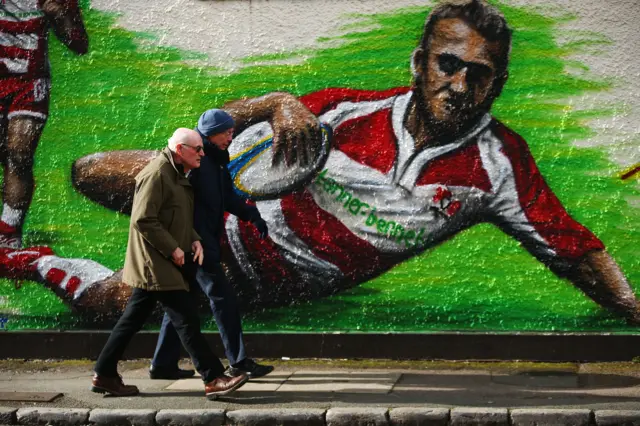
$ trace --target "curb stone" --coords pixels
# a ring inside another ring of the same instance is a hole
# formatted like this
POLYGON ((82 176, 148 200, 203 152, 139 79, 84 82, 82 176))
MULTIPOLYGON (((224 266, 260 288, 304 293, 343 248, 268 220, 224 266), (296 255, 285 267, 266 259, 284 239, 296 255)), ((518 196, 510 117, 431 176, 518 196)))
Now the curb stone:
POLYGON ((498 408, 484 407, 480 408, 472 407, 460 407, 451 409, 451 419, 450 424, 453 426, 464 426, 468 425, 481 426, 509 426, 509 414, 507 408, 498 408))
POLYGON ((596 424, 599 426, 640 426, 640 410, 594 410, 596 424))
POLYGON ((90 412, 89 418, 89 422, 96 425, 115 426, 155 426, 155 421, 156 411, 149 409, 128 409, 124 410, 114 409, 95 409, 90 412))
POLYGON ((14 408, 0 407, 0 425, 11 425, 16 423, 17 422, 16 415, 17 409, 14 408))
POLYGON ((325 426, 325 414, 326 410, 322 409, 241 409, 239 410, 229 411, 226 413, 228 424, 232 425, 253 426, 268 426, 276 424, 283 424, 289 426, 299 425, 302 426, 325 426))
POLYGON ((200 410, 192 409, 165 409, 159 411, 155 417, 155 423, 159 426, 222 426, 225 420, 225 414, 223 409, 204 409, 200 410))
POLYGON ((18 424, 23 425, 33 425, 74 426, 87 424, 90 410, 86 409, 59 408, 39 407, 34 407, 32 408, 22 408, 17 410, 16 419, 18 424))
POLYGON ((592 412, 588 409, 511 409, 511 424, 514 426, 562 426, 566 425, 579 426, 587 426, 591 425, 591 418, 592 412))
POLYGON ((640 426, 640 410, 613 410, 518 408, 513 409, 488 407, 433 408, 429 407, 399 407, 390 409, 377 407, 341 407, 328 409, 242 409, 225 412, 221 409, 166 409, 158 411, 150 409, 82 409, 41 407, 17 408, 0 407, 0 426, 22 425, 27 426, 77 426, 82 425, 101 426, 212 426, 233 425, 256 426, 277 424, 291 426, 301 425, 324 426, 360 425, 375 426, 379 425, 454 426, 497 426, 508 425, 563 426, 567 425, 578 426, 640 426))
POLYGON ((330 408, 326 414, 326 426, 355 426, 359 425, 368 426, 385 426, 389 425, 388 412, 388 408, 370 407, 341 407, 337 408, 330 408))
POLYGON ((448 426, 450 410, 446 408, 430 408, 408 407, 400 407, 389 410, 390 424, 394 426, 403 426, 407 425, 418 426, 448 426))

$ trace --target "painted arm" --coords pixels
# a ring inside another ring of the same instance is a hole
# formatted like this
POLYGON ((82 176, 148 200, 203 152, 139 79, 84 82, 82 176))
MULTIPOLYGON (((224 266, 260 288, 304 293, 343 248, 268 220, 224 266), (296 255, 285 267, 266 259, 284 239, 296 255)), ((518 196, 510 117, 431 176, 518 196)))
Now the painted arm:
POLYGON ((81 55, 88 53, 88 36, 85 28, 80 10, 77 4, 77 0, 39 0, 41 9, 47 17, 55 34, 61 42, 76 54, 81 55))
POLYGON ((273 130, 273 165, 279 165, 284 161, 286 165, 298 164, 304 166, 312 163, 321 151, 322 141, 320 123, 315 115, 293 95, 283 92, 275 92, 255 98, 237 100, 224 105, 223 109, 232 115, 236 123, 235 134, 240 133, 253 124, 265 121, 269 122, 273 130))
POLYGON ((543 178, 524 140, 513 132, 503 127, 497 127, 498 136, 503 140, 503 148, 512 168, 512 173, 505 174, 505 182, 512 181, 512 185, 504 185, 494 202, 492 209, 497 214, 495 223, 507 233, 515 238, 559 277, 567 279, 594 301, 603 307, 626 318, 633 323, 640 324, 637 300, 627 280, 616 263, 606 250, 603 243, 587 228, 572 218, 543 178))
POLYGON ((565 277, 592 299, 604 307, 625 316, 630 323, 640 325, 640 312, 638 312, 638 302, 628 281, 617 264, 607 251, 603 249, 592 251, 584 255, 578 265, 565 277))

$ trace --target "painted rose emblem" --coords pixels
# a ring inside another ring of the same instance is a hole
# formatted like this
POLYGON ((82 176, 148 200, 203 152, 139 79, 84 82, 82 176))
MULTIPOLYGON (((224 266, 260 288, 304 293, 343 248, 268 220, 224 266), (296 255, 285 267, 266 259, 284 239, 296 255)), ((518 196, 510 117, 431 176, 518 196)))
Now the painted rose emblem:
POLYGON ((461 202, 453 198, 451 191, 445 187, 438 187, 435 194, 432 199, 433 205, 431 208, 433 210, 438 214, 443 216, 447 218, 451 217, 457 213, 461 207, 461 202))

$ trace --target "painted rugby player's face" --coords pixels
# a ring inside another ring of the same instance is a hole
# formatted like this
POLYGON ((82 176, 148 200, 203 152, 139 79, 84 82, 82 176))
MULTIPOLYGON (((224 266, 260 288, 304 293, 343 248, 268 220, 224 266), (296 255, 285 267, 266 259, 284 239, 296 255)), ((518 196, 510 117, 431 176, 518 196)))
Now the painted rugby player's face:
POLYGON ((499 52, 499 42, 488 42, 478 31, 460 19, 451 18, 438 21, 434 27, 434 33, 428 51, 417 49, 414 58, 414 68, 420 76, 417 90, 421 90, 427 111, 423 111, 431 122, 451 130, 459 129, 468 125, 489 109, 493 100, 491 96, 496 74, 496 67, 493 59, 499 52))

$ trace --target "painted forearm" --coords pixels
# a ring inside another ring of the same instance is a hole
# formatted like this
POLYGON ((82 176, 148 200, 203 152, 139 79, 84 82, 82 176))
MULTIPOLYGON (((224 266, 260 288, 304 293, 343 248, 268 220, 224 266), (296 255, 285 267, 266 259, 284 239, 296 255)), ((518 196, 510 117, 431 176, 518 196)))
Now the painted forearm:
POLYGON ((283 92, 273 92, 259 97, 242 99, 225 104, 222 108, 233 116, 236 124, 235 129, 237 135, 251 125, 263 121, 272 121, 274 117, 283 106, 288 105, 302 105, 298 99, 289 93, 283 92))
POLYGON ((600 284, 605 284, 610 287, 630 289, 629 283, 617 264, 606 250, 593 250, 583 256, 576 269, 575 279, 585 284, 594 286, 600 284))
POLYGON ((640 321, 640 316, 638 312, 638 302, 628 281, 617 264, 605 249, 592 251, 583 256, 581 260, 574 270, 567 278, 591 298, 604 307, 614 312, 622 315, 635 322, 640 321))
POLYGON ((44 0, 41 5, 42 10, 48 18, 54 32, 61 42, 76 54, 82 55, 88 52, 88 36, 85 28, 80 10, 75 0, 44 0))

